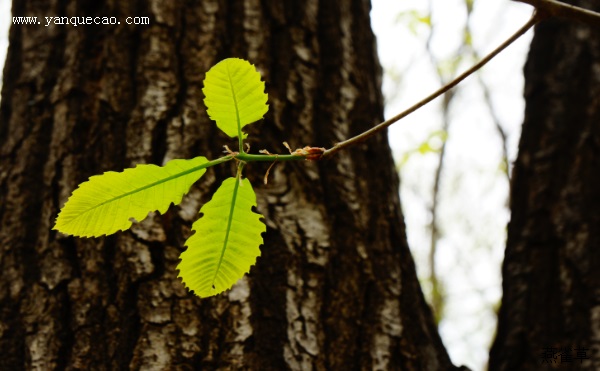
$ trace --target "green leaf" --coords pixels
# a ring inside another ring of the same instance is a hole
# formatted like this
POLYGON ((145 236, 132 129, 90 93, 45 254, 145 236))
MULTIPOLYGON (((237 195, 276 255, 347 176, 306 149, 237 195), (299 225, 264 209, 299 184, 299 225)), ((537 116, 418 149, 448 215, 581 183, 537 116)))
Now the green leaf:
POLYGON ((186 242, 187 250, 180 255, 181 261, 178 266, 179 276, 187 287, 201 297, 206 297, 218 294, 230 288, 246 273, 255 262, 260 253, 259 247, 263 242, 261 234, 266 231, 266 226, 259 220, 262 216, 251 211, 252 206, 256 206, 256 196, 248 179, 241 181, 236 178, 229 178, 224 181, 214 195, 212 199, 201 208, 202 218, 195 222, 192 228, 195 232, 186 242))
POLYGON ((131 218, 140 221, 146 218, 149 212, 156 210, 163 214, 172 203, 177 204, 181 202, 183 196, 196 181, 205 173, 208 162, 205 156, 187 160, 172 160, 162 167, 150 164, 142 165, 119 172, 108 171, 101 175, 90 177, 88 181, 79 185, 58 215, 54 229, 67 234, 86 237, 112 234, 117 231, 128 229, 132 223, 131 218))
POLYGON ((206 74, 203 91, 205 97, 204 101, 210 118, 216 121, 217 126, 231 138, 242 135, 240 130, 246 125, 261 119, 268 110, 267 100, 268 98, 265 92, 265 85, 255 67, 247 61, 235 58, 230 58, 222 61, 212 67, 206 74))

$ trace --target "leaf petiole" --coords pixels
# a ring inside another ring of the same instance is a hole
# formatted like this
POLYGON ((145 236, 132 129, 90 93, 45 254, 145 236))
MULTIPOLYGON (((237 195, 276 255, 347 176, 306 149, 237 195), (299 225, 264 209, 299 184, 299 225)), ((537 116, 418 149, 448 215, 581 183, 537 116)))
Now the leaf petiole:
POLYGON ((235 155, 235 158, 241 161, 248 162, 264 161, 268 162, 277 161, 286 161, 305 160, 306 156, 289 154, 285 155, 274 154, 268 155, 261 155, 242 153, 238 153, 240 154, 235 155))

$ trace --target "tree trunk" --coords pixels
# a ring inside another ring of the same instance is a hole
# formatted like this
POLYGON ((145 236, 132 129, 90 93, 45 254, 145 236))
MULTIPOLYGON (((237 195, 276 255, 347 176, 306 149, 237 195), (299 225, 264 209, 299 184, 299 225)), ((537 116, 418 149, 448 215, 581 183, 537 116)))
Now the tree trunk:
POLYGON ((407 244, 398 194, 398 182, 386 136, 382 134, 323 163, 277 163, 265 187, 261 180, 269 164, 250 164, 245 171, 257 190, 259 212, 264 213, 268 227, 261 256, 248 276, 223 295, 201 300, 187 292, 177 277, 176 264, 200 207, 234 169, 228 165, 209 170, 182 203, 163 215, 153 215, 129 231, 94 239, 68 237, 51 230, 58 211, 78 184, 90 176, 143 163, 161 164, 173 158, 220 157, 224 144, 234 145, 206 116, 201 89, 205 71, 224 57, 243 57, 256 64, 267 83, 270 111, 265 120, 252 128, 249 137, 253 153, 263 148, 273 152, 286 152, 280 142, 287 140, 292 147, 327 146, 369 128, 382 119, 381 73, 369 20, 369 1, 283 1, 267 0, 179 2, 173 1, 16 1, 13 5, 13 16, 37 16, 43 25, 12 27, 0 113, 0 328, 0 369, 78 369, 111 370, 123 369, 382 370, 440 370, 453 368, 436 330, 430 310, 423 298, 407 244), (43 16, 116 16, 121 25, 45 25, 43 16), (127 16, 150 16, 150 25, 125 25, 127 16))
MULTIPOLYGON (((512 191, 512 217, 509 225, 506 254, 503 267, 504 291, 497 334, 490 356, 490 370, 538 370, 549 365, 558 368, 570 365, 581 370, 600 370, 600 209, 600 30, 573 22, 549 20, 537 26, 525 70, 526 112, 518 158, 515 164, 512 191)), ((579 5, 599 11, 598 2, 579 0, 579 5)))

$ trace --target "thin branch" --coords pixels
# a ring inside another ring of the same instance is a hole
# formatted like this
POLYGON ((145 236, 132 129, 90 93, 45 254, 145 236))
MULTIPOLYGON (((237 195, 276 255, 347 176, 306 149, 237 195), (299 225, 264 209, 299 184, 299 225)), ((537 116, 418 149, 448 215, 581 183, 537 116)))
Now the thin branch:
POLYGON ((528 31, 532 27, 542 19, 536 11, 529 21, 510 37, 476 64, 450 82, 439 89, 430 95, 399 114, 354 137, 336 144, 324 152, 322 158, 326 158, 347 147, 363 141, 390 126, 425 105, 454 87, 466 78, 482 67, 507 47, 528 31))
POLYGON ((508 139, 507 134, 502 125, 498 115, 494 107, 492 100, 491 93, 489 88, 486 84, 481 75, 478 75, 478 82, 483 92, 484 101, 488 109, 491 118, 495 126, 497 132, 501 140, 502 144, 502 160, 505 165, 505 169, 503 171, 509 185, 511 184, 510 166, 508 152, 508 139))
POLYGON ((564 18, 577 21, 598 27, 600 27, 600 13, 583 8, 568 4, 553 0, 512 0, 515 1, 525 3, 534 6, 538 12, 543 13, 547 16, 551 16, 560 18, 564 18))
MULTIPOLYGON (((485 82, 481 73, 477 73, 476 75, 479 85, 483 92, 483 97, 493 123, 502 142, 502 161, 504 162, 505 168, 503 171, 510 187, 511 182, 510 167, 508 152, 508 141, 507 134, 495 109, 492 99, 490 90, 488 86, 485 82)), ((470 49, 471 54, 476 60, 481 58, 480 57, 479 53, 471 44, 470 49)), ((468 21, 466 27, 466 32, 470 34, 471 30, 468 21)))
MULTIPOLYGON (((430 241, 428 261, 429 265, 429 278, 431 285, 431 304, 435 320, 438 325, 444 315, 443 310, 445 304, 446 298, 443 292, 443 284, 439 279, 436 267, 436 258, 438 245, 440 238, 439 217, 438 213, 439 209, 441 179, 444 168, 444 162, 448 141, 446 136, 441 147, 435 172, 430 211, 431 216, 430 227, 430 241)), ((434 54, 431 46, 434 33, 435 23, 431 22, 430 31, 426 43, 426 50, 432 66, 436 71, 441 86, 447 85, 447 80, 439 67, 440 64, 434 54)), ((455 95, 453 90, 444 93, 442 103, 442 129, 447 135, 451 122, 449 115, 451 103, 455 95)), ((429 18, 433 20, 433 7, 432 0, 429 0, 429 18)), ((452 70, 452 75, 456 72, 452 70)))

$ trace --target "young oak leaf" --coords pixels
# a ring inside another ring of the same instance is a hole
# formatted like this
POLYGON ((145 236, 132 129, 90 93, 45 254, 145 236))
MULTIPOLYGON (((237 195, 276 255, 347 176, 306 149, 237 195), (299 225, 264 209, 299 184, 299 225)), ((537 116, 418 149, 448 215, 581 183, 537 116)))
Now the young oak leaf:
POLYGON ((184 194, 188 192, 191 185, 195 182, 205 173, 208 162, 205 157, 197 157, 189 160, 172 160, 162 167, 150 164, 139 165, 134 168, 126 169, 122 172, 105 172, 104 174, 90 177, 88 181, 79 185, 62 209, 57 218, 54 229, 66 234, 85 237, 108 235, 120 230, 127 230, 132 225, 131 218, 140 221, 146 218, 149 212, 156 211, 163 213, 167 210, 171 203, 176 204, 180 203, 184 194))
POLYGON ((186 242, 187 249, 180 256, 181 261, 177 267, 180 271, 179 276, 187 287, 201 297, 207 297, 216 295, 230 288, 246 273, 255 262, 260 253, 259 247, 263 242, 261 234, 266 231, 266 225, 259 220, 263 215, 252 212, 251 208, 256 205, 256 196, 248 179, 228 178, 223 182, 210 201, 203 206, 200 211, 204 215, 191 226, 195 232, 186 242))
POLYGON ((223 60, 212 67, 206 74, 203 91, 208 114, 212 120, 216 121, 217 126, 232 138, 242 135, 242 140, 246 135, 240 132, 244 126, 260 120, 268 110, 267 97, 265 90, 265 85, 255 67, 246 60, 235 58, 229 58, 223 60))

